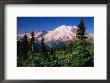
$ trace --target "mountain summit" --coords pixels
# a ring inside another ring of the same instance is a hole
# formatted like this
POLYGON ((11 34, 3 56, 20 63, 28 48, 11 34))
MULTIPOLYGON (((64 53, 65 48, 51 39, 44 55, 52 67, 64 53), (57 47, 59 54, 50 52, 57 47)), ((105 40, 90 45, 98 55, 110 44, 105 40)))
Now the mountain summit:
POLYGON ((70 26, 62 25, 58 27, 51 31, 48 31, 48 33, 44 35, 45 42, 56 41, 65 41, 72 40, 76 35, 76 28, 78 27, 74 26, 70 26))

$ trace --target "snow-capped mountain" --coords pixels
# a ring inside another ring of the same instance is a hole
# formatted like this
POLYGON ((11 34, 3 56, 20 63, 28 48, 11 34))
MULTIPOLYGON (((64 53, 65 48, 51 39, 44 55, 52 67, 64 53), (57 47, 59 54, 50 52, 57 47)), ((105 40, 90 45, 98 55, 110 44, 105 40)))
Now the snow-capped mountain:
POLYGON ((44 35, 45 42, 58 41, 68 41, 73 39, 76 35, 76 28, 78 27, 74 26, 70 26, 63 25, 59 26, 60 27, 53 29, 55 30, 49 31, 48 32, 48 33, 44 35))
MULTIPOLYGON (((34 38, 35 36, 35 42, 40 42, 41 40, 41 36, 43 36, 44 40, 44 42, 48 45, 50 45, 54 43, 64 42, 74 40, 75 37, 76 39, 76 32, 77 26, 72 26, 62 25, 58 27, 53 30, 47 32, 45 31, 37 32, 33 33, 35 34, 34 38)), ((18 34, 17 37, 19 38, 21 38, 25 35, 23 34, 18 34)), ((30 33, 26 33, 29 39, 31 38, 31 34, 30 33)), ((94 36, 90 34, 89 34, 86 35, 90 38, 94 36)))
MULTIPOLYGON (((40 37, 45 35, 47 32, 45 31, 40 31, 38 32, 34 32, 35 37, 34 35, 35 39, 36 39, 40 37)), ((23 38, 23 37, 25 33, 21 33, 23 34, 18 34, 17 37, 18 39, 23 38)), ((26 34, 28 37, 28 39, 31 39, 31 33, 26 33, 26 34)))

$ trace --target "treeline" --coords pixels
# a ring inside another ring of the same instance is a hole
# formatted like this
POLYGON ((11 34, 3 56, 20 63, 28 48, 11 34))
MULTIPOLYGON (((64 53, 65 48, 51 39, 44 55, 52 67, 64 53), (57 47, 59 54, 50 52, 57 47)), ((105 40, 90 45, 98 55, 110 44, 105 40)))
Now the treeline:
POLYGON ((45 41, 42 35, 41 38, 41 42, 36 44, 35 41, 34 34, 33 30, 31 34, 31 38, 32 39, 28 40, 28 37, 25 32, 23 39, 22 37, 22 39, 17 41, 17 66, 20 67, 90 67, 94 66, 94 45, 93 41, 89 38, 86 37, 86 30, 85 25, 83 19, 84 18, 82 18, 79 25, 78 26, 77 32, 76 35, 76 39, 74 39, 74 40, 70 42, 56 45, 54 47, 50 47, 52 48, 46 46, 44 42, 45 41), (38 47, 35 46, 38 45, 38 47))

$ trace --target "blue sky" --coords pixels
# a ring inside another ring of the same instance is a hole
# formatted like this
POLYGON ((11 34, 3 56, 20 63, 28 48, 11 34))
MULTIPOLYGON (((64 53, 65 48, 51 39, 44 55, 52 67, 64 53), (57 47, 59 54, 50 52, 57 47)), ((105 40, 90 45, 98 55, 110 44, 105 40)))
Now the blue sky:
MULTIPOLYGON (((80 22, 81 17, 17 17, 17 33, 20 34, 18 33, 30 32, 35 31, 33 32, 45 30, 46 31, 51 30, 58 27, 59 26, 63 25, 74 26, 78 26, 78 25, 80 22)), ((89 33, 94 34, 94 17, 83 17, 86 28, 86 32, 89 33)))

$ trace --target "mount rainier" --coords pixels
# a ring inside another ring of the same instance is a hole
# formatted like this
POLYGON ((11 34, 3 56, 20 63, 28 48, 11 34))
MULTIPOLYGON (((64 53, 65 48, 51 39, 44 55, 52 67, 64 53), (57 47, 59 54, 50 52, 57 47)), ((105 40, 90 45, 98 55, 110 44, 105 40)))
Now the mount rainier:
MULTIPOLYGON (((58 27, 53 30, 46 32, 47 31, 34 32, 35 36, 35 42, 40 42, 41 41, 41 37, 43 34, 43 37, 45 41, 43 41, 47 44, 51 44, 50 43, 59 41, 64 42, 73 40, 76 36, 76 32, 77 26, 72 26, 62 25, 58 27)), ((19 38, 23 38, 24 34, 25 33, 21 34, 19 34, 18 33, 17 38, 21 39, 19 38)), ((31 34, 30 33, 26 33, 28 37, 29 40, 31 38, 31 34)), ((87 34, 88 37, 93 37, 93 35, 91 34, 87 34)))

